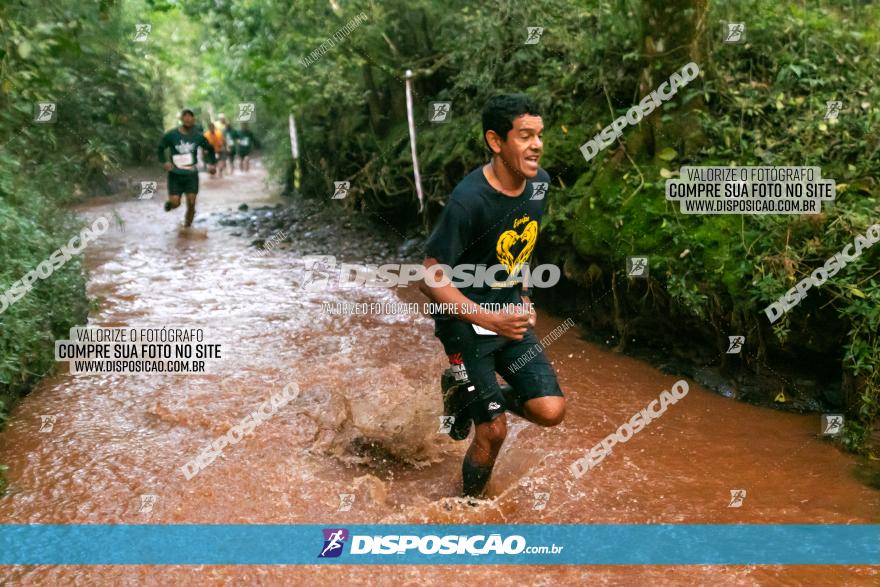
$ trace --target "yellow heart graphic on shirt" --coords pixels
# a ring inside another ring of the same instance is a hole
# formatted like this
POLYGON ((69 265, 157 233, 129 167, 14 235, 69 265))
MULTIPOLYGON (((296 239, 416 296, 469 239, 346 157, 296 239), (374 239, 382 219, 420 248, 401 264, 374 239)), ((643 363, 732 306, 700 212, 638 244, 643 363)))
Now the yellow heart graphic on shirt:
POLYGON ((513 230, 507 230, 500 235, 496 245, 496 255, 499 260, 508 270, 509 274, 513 274, 517 272, 528 259, 536 244, 538 231, 538 222, 534 220, 526 225, 522 233, 518 233, 513 230), (510 250, 512 246, 521 241, 526 243, 515 259, 510 250))

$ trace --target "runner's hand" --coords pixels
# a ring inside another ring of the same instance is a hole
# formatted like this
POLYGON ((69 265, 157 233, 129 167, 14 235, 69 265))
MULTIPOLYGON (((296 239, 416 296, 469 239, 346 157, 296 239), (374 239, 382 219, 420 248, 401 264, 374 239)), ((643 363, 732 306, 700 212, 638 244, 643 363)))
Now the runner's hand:
POLYGON ((491 318, 488 321, 489 325, 485 327, 507 338, 514 340, 522 340, 527 330, 529 322, 529 314, 521 312, 495 312, 490 314, 491 318))
POLYGON ((174 168, 173 167, 172 163, 168 162, 165 162, 163 168, 164 166, 165 171, 170 171, 174 168))

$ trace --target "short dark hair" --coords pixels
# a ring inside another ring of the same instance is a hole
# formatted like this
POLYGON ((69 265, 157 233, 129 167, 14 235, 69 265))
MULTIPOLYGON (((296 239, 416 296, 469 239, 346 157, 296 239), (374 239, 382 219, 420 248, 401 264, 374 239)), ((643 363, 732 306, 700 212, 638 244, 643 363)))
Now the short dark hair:
POLYGON ((524 114, 529 114, 535 116, 541 116, 540 111, 536 103, 526 94, 503 94, 494 96, 488 100, 482 112, 483 134, 484 140, 488 146, 485 136, 487 131, 493 130, 505 141, 508 133, 512 129, 514 119, 524 114))
POLYGON ((194 112, 190 109, 183 109, 181 112, 181 117, 182 117, 188 114, 194 117, 196 117, 195 116, 194 112))

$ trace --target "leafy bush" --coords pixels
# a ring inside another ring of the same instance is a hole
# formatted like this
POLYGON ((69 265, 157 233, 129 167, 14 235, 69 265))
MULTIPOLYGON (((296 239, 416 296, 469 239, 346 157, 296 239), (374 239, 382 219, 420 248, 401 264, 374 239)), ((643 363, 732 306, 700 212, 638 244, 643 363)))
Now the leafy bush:
MULTIPOLYGON (((0 136, 4 137, 0 153, 0 291, 5 291, 79 231, 79 223, 65 208, 77 194, 107 187, 107 174, 125 164, 154 156, 153 146, 161 129, 161 94, 154 63, 142 58, 143 48, 131 42, 135 21, 112 3, 60 3, 44 4, 39 11, 22 3, 4 3, 0 8, 0 34, 2 38, 0 81, 0 136), (36 102, 51 102, 57 104, 57 120, 49 125, 33 122, 36 102)), ((39 379, 52 371, 54 364, 54 340, 65 336, 71 326, 85 321, 88 312, 82 258, 73 258, 47 279, 36 281, 32 290, 0 315, 0 396, 8 400, 30 388, 39 379)), ((0 404, 0 424, 10 406, 0 404)))

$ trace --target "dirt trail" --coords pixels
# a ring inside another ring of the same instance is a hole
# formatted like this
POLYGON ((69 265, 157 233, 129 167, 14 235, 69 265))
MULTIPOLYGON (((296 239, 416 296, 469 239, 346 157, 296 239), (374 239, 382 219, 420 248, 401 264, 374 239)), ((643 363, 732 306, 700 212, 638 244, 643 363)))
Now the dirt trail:
MULTIPOLYGON (((89 217, 116 212, 122 221, 85 252, 91 272, 88 293, 98 301, 90 325, 202 327, 210 339, 223 342, 227 358, 205 375, 57 375, 48 379, 17 405, 0 437, 0 461, 9 465, 10 491, 0 501, 0 523, 320 523, 338 525, 354 523, 876 523, 880 495, 855 479, 856 460, 817 438, 818 419, 757 408, 715 395, 691 382, 689 394, 583 478, 573 479, 568 465, 679 379, 579 339, 576 327, 547 348, 569 401, 566 422, 555 429, 541 429, 510 416, 510 432, 489 490, 497 500, 474 510, 455 500, 463 445, 437 433, 439 409, 438 377, 446 361, 427 316, 342 316, 323 313, 324 302, 422 302, 419 292, 333 287, 318 291, 295 291, 299 261, 294 254, 299 233, 263 257, 209 213, 250 205, 274 204, 261 166, 249 173, 215 182, 203 175, 196 228, 180 231, 184 211, 163 212, 160 199, 92 204, 82 210, 89 217), (302 395, 191 480, 185 480, 179 467, 289 381, 298 382, 302 395), (747 490, 742 507, 729 508, 731 489, 747 490), (41 415, 57 415, 52 432, 40 432, 41 415), (355 495, 350 511, 339 513, 340 494, 355 495), (158 496, 150 512, 141 511, 141 495, 158 496), (536 509, 536 493, 550 494, 544 509, 536 509)), ((631 584, 648 580, 656 584, 877 584, 878 569, 843 567, 487 567, 372 566, 368 567, 71 567, 3 568, 0 575, 15 584, 336 585, 343 581, 379 585, 456 584, 502 580, 523 584, 631 584)), ((539 314, 539 337, 568 317, 539 314)))

